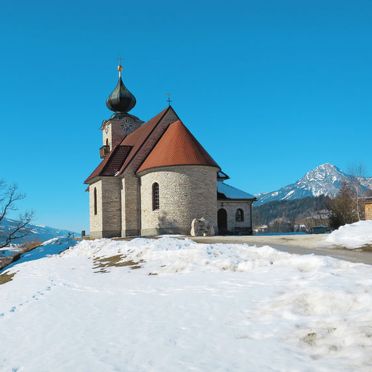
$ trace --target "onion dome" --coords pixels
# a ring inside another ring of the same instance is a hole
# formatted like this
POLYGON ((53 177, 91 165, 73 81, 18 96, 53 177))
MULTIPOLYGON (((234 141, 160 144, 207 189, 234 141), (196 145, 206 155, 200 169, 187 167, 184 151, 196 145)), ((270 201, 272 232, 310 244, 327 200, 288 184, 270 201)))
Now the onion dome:
POLYGON ((132 93, 126 88, 122 80, 122 67, 120 64, 118 67, 119 77, 118 82, 115 88, 108 98, 106 102, 106 106, 112 111, 116 113, 126 113, 130 111, 134 107, 136 103, 136 99, 132 93))

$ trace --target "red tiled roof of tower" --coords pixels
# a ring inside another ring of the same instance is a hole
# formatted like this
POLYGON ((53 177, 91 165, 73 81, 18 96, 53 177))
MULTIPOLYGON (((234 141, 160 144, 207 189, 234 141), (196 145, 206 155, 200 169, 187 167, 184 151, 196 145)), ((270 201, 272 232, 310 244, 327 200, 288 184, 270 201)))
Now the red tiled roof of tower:
POLYGON ((122 173, 136 155, 151 134, 153 130, 162 119, 170 108, 168 107, 146 123, 142 125, 136 130, 124 138, 119 145, 115 146, 111 152, 106 156, 91 174, 84 182, 88 183, 97 177, 104 176, 115 176, 118 172, 122 173))
POLYGON ((207 152, 191 133, 179 119, 177 121, 169 125, 169 126, 163 135, 153 149, 139 168, 137 173, 154 168, 181 165, 199 165, 212 166, 221 169, 218 165, 207 152))

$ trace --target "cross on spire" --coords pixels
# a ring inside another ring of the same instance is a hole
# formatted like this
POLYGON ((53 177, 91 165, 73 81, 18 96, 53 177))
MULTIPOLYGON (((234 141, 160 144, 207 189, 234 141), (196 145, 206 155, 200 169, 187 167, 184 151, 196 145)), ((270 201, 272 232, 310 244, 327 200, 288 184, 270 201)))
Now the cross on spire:
POLYGON ((167 100, 166 100, 169 106, 171 106, 172 101, 171 96, 171 94, 169 93, 165 94, 167 95, 167 100))
POLYGON ((122 57, 118 57, 118 64, 117 71, 118 69, 119 78, 123 77, 122 76, 122 69, 123 71, 122 62, 122 57))

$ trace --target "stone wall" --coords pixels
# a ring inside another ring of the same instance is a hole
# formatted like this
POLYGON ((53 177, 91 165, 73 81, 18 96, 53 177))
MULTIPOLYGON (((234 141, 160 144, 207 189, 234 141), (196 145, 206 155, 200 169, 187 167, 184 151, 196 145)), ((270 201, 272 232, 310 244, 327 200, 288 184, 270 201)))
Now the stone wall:
POLYGON ((139 178, 133 174, 127 173, 125 177, 121 179, 122 184, 121 197, 122 203, 121 207, 122 213, 121 236, 125 237, 132 236, 140 235, 140 201, 139 182, 139 178))
POLYGON ((103 128, 102 129, 102 145, 104 145, 108 144, 110 148, 110 152, 112 149, 112 126, 111 122, 106 122, 103 128))
POLYGON ((368 220, 372 220, 372 202, 370 202, 365 204, 365 219, 368 220))
POLYGON ((102 218, 102 184, 101 180, 89 185, 89 201, 90 223, 90 236, 95 237, 100 237, 99 234, 102 234, 103 227, 102 218), (97 214, 94 213, 94 189, 96 189, 97 197, 97 214))
POLYGON ((121 180, 113 177, 105 177, 94 183, 89 186, 90 212, 90 236, 94 238, 109 237, 116 237, 121 236, 121 180), (94 214, 94 191, 95 187, 97 191, 97 215, 94 214))
POLYGON ((191 223, 194 218, 199 218, 204 217, 217 227, 217 207, 216 202, 217 198, 216 183, 217 168, 205 166, 175 166, 173 167, 160 168, 146 172, 141 175, 141 201, 142 205, 141 228, 141 235, 152 235, 168 233, 190 235, 191 223), (152 211, 152 186, 155 182, 159 184, 159 198, 160 206, 159 210, 152 211))
POLYGON ((217 210, 222 208, 226 210, 227 214, 227 227, 228 233, 235 234, 252 234, 252 227, 251 202, 247 201, 238 201, 222 200, 218 200, 217 205, 217 210), (244 214, 244 220, 241 222, 236 221, 236 213, 237 209, 242 209, 244 214))
POLYGON ((122 230, 121 234, 123 237, 128 236, 141 235, 141 205, 140 184, 140 180, 136 173, 137 170, 159 139, 169 125, 178 119, 173 110, 169 110, 154 130, 151 135, 143 145, 140 151, 129 165, 124 173, 124 177, 122 181, 122 230))
POLYGON ((103 145, 106 145, 106 139, 110 147, 110 151, 118 144, 122 141, 124 137, 139 127, 143 123, 140 119, 133 117, 129 115, 122 115, 121 117, 113 118, 105 122, 102 128, 102 133, 103 145))

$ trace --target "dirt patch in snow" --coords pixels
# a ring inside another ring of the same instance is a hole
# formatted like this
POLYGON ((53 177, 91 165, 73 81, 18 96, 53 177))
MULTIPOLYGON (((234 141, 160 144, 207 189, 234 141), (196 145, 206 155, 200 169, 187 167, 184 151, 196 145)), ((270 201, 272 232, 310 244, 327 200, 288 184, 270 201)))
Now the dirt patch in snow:
POLYGON ((119 255, 109 256, 111 257, 94 258, 93 262, 94 264, 93 269, 98 269, 95 273, 100 273, 98 272, 104 273, 108 272, 107 268, 112 267, 129 267, 132 269, 137 269, 142 268, 141 263, 145 262, 143 260, 135 261, 126 259, 126 255, 117 254, 119 255))
POLYGON ((364 246, 360 249, 363 251, 370 252, 372 252, 372 244, 368 244, 364 246))
POLYGON ((11 281, 15 275, 15 273, 10 273, 4 272, 6 273, 0 274, 0 285, 7 283, 11 281))

